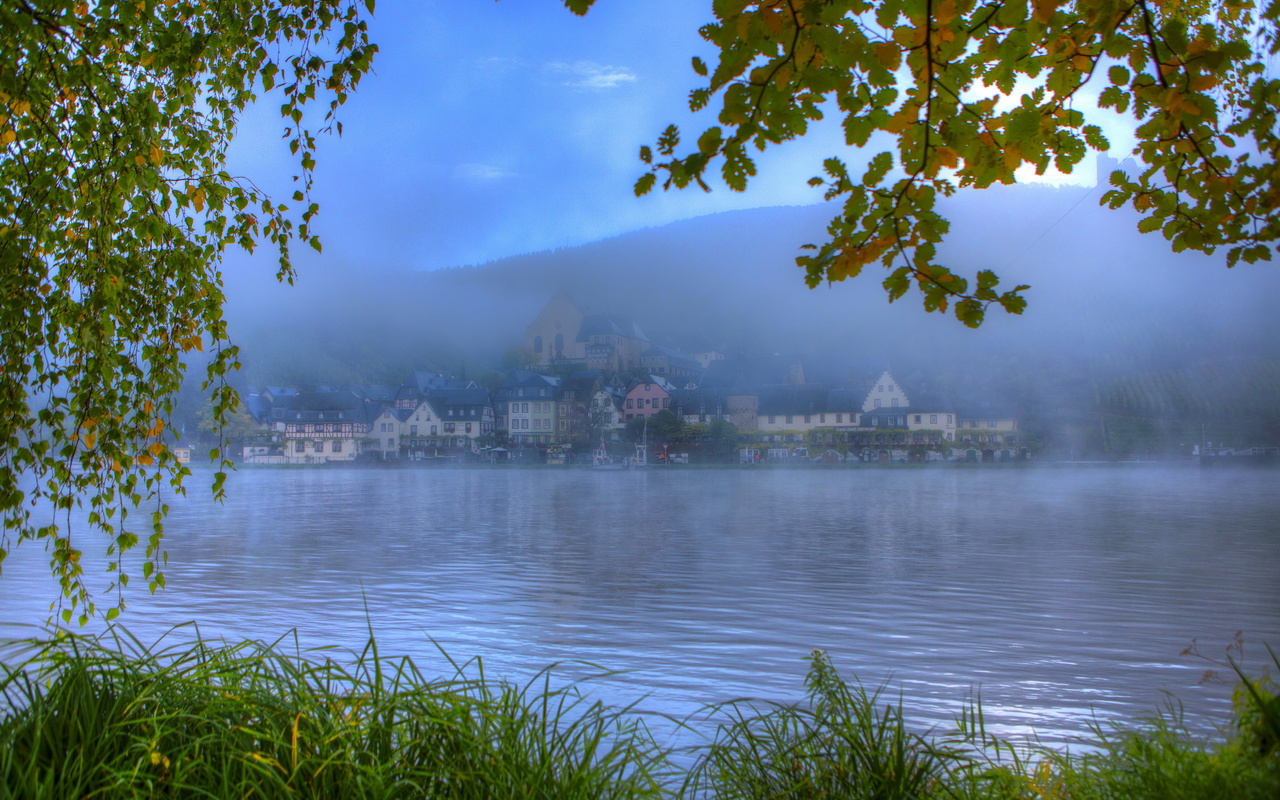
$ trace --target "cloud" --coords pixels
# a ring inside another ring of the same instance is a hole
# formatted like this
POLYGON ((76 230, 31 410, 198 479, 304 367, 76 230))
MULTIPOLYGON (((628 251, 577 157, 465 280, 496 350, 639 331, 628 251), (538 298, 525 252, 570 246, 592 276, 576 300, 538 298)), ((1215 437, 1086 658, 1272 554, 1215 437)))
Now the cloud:
POLYGON ((492 165, 472 163, 468 163, 458 166, 458 174, 465 179, 485 181, 499 180, 514 177, 516 173, 492 165))
POLYGON ((596 89, 611 89, 637 80, 637 76, 628 68, 604 65, 589 61, 578 61, 573 63, 557 62, 549 63, 546 68, 553 72, 566 75, 565 85, 577 88, 596 89))

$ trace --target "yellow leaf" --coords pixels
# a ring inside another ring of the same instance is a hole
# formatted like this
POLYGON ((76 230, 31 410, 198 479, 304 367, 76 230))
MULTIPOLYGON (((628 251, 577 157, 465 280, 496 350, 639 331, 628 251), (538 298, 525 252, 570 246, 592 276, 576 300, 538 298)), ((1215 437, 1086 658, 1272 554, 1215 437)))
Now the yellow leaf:
POLYGON ((148 162, 145 156, 138 154, 140 155, 135 155, 134 159, 136 164, 140 165, 144 165, 148 162))
POLYGON ((155 145, 151 145, 149 149, 149 157, 151 162, 158 165, 162 163, 163 159, 163 152, 155 145))
POLYGON ((16 140, 16 132, 11 129, 0 133, 0 145, 6 145, 10 144, 16 140))
POLYGON ((95 446, 97 435, 91 432, 84 435, 82 440, 86 449, 91 449, 95 446))
POLYGON ((197 189, 192 195, 192 202, 197 211, 202 211, 204 206, 205 197, 205 193, 203 189, 197 189))
POLYGON ((901 50, 899 46, 892 42, 883 42, 875 46, 875 54, 878 61, 887 69, 891 71, 896 70, 899 66, 901 62, 901 50))
POLYGON ((159 442, 156 442, 151 444, 148 448, 149 453, 154 456, 159 457, 162 452, 163 452, 164 448, 163 444, 159 442))
POLYGON ((1191 89, 1198 92, 1205 91, 1214 87, 1218 82, 1216 76, 1209 74, 1203 74, 1192 77, 1191 84, 1191 89))
POLYGON ((937 23, 941 25, 946 25, 956 18, 956 4, 955 0, 944 0, 937 8, 934 13, 934 17, 937 23))
POLYGON ((1079 71, 1086 72, 1090 70, 1093 64, 1092 58, 1085 54, 1079 54, 1073 57, 1072 62, 1073 67, 1079 71))
POLYGON ((144 453, 138 456, 138 463, 144 466, 149 466, 154 463, 154 459, 149 453, 144 453))
POLYGON ((938 160, 943 167, 955 169, 958 165, 958 153, 950 147, 940 146, 935 151, 938 160))
POLYGON ((781 12, 767 11, 761 11, 766 26, 772 34, 776 36, 782 32, 783 26, 783 21, 781 12))
POLYGON ((1058 5, 1057 0, 1033 0, 1034 9, 1033 18, 1036 21, 1042 23, 1048 23, 1054 14, 1058 5))
POLYGON ((1011 143, 1005 147, 1002 157, 1003 163, 1007 170, 1012 171, 1016 169, 1021 163, 1022 159, 1022 155, 1019 144, 1015 143, 1011 143))

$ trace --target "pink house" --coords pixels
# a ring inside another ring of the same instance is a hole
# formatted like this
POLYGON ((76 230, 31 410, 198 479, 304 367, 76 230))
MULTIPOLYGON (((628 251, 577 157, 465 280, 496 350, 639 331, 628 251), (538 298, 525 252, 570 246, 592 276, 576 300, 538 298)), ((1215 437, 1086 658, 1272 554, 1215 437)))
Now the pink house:
POLYGON ((629 389, 623 403, 624 420, 651 417, 659 411, 670 407, 672 386, 657 376, 650 376, 646 380, 638 382, 629 389))

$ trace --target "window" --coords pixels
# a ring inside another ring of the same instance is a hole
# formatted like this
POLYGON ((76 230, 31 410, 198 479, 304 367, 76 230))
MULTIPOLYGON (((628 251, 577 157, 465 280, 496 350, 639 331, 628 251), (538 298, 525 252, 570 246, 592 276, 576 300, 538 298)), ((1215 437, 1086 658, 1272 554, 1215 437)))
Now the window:
POLYGON ((874 408, 880 408, 881 406, 881 400, 878 398, 874 400, 874 408))
POLYGON ((410 425, 410 436, 416 436, 418 431, 418 425, 410 425))
POLYGON ((793 422, 793 415, 788 414, 790 415, 786 415, 786 419, 785 420, 786 424, 792 424, 793 422))
POLYGON ((768 420, 769 424, 775 424, 776 422, 776 416, 774 415, 769 415, 768 420))
POLYGON ((988 428, 995 428, 996 426, 996 421, 994 420, 988 420, 987 425, 988 428))
POLYGON ((841 413, 837 413, 836 416, 836 423, 840 425, 843 421, 843 414, 841 413))
POLYGON ((535 336, 534 341, 534 352, 541 355, 543 348, 543 341, 541 336, 535 336))
POLYGON ((567 431, 567 420, 561 419, 559 425, 561 431, 567 431))
POLYGON ((819 420, 820 424, 825 424, 825 414, 820 414, 819 416, 819 420))
POLYGON ((915 417, 914 421, 917 425, 922 423, 922 415, 916 414, 918 415, 914 415, 915 417))
POLYGON ((297 440, 295 443, 295 452, 301 453, 304 452, 305 446, 303 440, 297 440))
POLYGON ((437 434, 437 426, 433 425, 430 428, 430 434, 434 436, 435 435, 437 434))
POLYGON ((386 448, 390 449, 395 447, 395 438, 388 437, 386 441, 386 448))
POLYGON ((315 441, 315 452, 320 453, 324 452, 324 441, 315 441))
POLYGON ((526 402, 521 404, 521 413, 529 413, 529 403, 526 402))
POLYGON ((898 407, 899 403, 899 399, 897 398, 892 398, 891 401, 891 407, 898 407))
POLYGON ((883 385, 879 385, 878 387, 877 385, 877 391, 882 392, 884 391, 884 387, 883 385))
POLYGON ((949 425, 953 423, 953 415, 948 414, 947 417, 947 424, 950 424, 949 425))
POLYGON ((334 453, 338 453, 342 452, 342 446, 343 444, 341 440, 336 440, 332 442, 332 449, 334 453))
POLYGON ((634 403, 633 399, 629 398, 626 401, 626 409, 630 409, 634 408, 634 403))
POLYGON ((878 418, 877 416, 872 416, 871 419, 871 426, 877 426, 879 425, 878 418))
POLYGON ((469 423, 465 423, 465 432, 467 433, 471 433, 472 431, 472 423, 468 422, 469 423))
POLYGON ((670 398, 663 398, 662 401, 662 407, 665 408, 669 408, 670 404, 670 398))
POLYGON ((804 415, 804 421, 807 425, 811 423, 811 415, 804 415))
POLYGON ((938 420, 938 415, 934 414, 933 414, 931 415, 930 416, 930 424, 937 424, 938 420))

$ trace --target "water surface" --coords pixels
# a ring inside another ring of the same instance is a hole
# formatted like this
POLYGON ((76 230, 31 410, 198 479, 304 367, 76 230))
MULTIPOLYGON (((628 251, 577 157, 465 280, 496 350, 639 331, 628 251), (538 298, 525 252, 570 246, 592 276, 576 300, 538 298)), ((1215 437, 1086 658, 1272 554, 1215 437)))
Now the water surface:
MULTIPOLYGON (((272 638, 296 627, 306 645, 362 646, 371 625, 384 652, 411 655, 428 673, 449 671, 439 647, 458 661, 481 656, 490 672, 520 679, 555 661, 587 661, 622 673, 593 686, 596 697, 679 716, 734 696, 793 701, 801 696, 806 653, 826 649, 844 672, 903 691, 910 717, 923 726, 946 723, 972 690, 980 691, 990 719, 1006 733, 1034 730, 1055 743, 1083 733, 1091 720, 1129 722, 1152 714, 1171 691, 1200 728, 1226 721, 1230 687, 1198 682, 1208 663, 1178 654, 1195 638, 1211 656, 1243 630, 1252 663, 1260 662, 1263 641, 1280 644, 1280 474, 1264 471, 1096 467, 1092 468, 980 469, 649 470, 641 472, 529 469, 252 469, 234 476, 226 505, 209 502, 198 473, 188 498, 172 502, 167 590, 152 598, 136 587, 123 621, 146 640, 177 623, 197 619, 205 636, 272 638)), ((53 591, 41 552, 24 544, 11 557, 0 580, 0 636, 29 633, 22 625, 44 621, 53 591)), ((565 675, 587 675, 590 668, 569 666, 565 675)))

